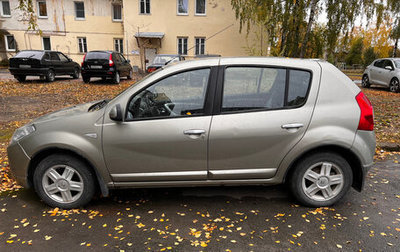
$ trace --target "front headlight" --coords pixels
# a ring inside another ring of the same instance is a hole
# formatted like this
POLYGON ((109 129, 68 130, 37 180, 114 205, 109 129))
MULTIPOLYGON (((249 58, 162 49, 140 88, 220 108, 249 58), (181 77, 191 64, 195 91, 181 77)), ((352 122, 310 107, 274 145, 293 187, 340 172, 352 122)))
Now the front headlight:
POLYGON ((26 125, 17 129, 14 133, 11 140, 11 143, 14 142, 18 141, 34 132, 36 129, 34 125, 33 124, 30 124, 26 125))

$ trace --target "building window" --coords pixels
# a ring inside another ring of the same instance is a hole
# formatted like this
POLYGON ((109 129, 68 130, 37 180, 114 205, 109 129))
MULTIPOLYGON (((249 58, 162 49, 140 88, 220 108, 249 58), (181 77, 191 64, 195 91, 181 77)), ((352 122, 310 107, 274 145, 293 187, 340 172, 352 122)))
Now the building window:
POLYGON ((79 53, 86 53, 87 51, 87 45, 86 38, 84 37, 80 37, 82 38, 78 38, 78 41, 79 53))
POLYGON ((84 6, 84 2, 74 2, 75 7, 75 11, 76 19, 85 19, 85 13, 84 6))
POLYGON ((205 38, 195 38, 195 55, 201 55, 205 54, 205 38))
POLYGON ((123 53, 123 39, 114 39, 114 50, 120 53, 123 53))
POLYGON ((195 0, 195 14, 198 15, 205 15, 206 13, 206 0, 195 0))
POLYGON ((43 49, 46 50, 51 50, 51 44, 50 37, 43 37, 42 39, 43 45, 43 49))
POLYGON ((47 8, 46 1, 40 0, 42 1, 37 1, 38 15, 39 18, 47 18, 47 8))
POLYGON ((187 46, 188 38, 186 37, 178 37, 178 42, 177 40, 178 48, 178 54, 183 55, 187 55, 187 46))
POLYGON ((113 13, 113 21, 122 21, 122 5, 120 4, 114 4, 112 5, 113 13))
POLYGON ((188 0, 177 0, 177 11, 178 15, 188 15, 188 0))
POLYGON ((10 5, 9 1, 1 1, 2 6, 1 7, 1 16, 6 17, 10 17, 11 15, 10 5))
POLYGON ((6 50, 9 51, 15 51, 16 49, 16 43, 13 35, 5 35, 6 50))
POLYGON ((140 0, 140 14, 150 14, 150 0, 140 0))

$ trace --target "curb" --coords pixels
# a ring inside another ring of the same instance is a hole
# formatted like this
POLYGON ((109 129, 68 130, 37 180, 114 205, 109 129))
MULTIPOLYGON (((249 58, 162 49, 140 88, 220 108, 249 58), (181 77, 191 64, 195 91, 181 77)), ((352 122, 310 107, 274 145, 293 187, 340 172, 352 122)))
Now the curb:
POLYGON ((377 143, 377 146, 376 147, 385 151, 394 152, 400 152, 400 144, 396 143, 377 143))

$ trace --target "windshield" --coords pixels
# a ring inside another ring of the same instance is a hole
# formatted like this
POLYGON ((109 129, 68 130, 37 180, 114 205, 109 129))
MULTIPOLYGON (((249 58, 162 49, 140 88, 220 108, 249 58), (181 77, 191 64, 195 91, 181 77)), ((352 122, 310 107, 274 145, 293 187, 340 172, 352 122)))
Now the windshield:
POLYGON ((154 59, 153 64, 165 64, 169 63, 173 60, 178 60, 178 56, 158 56, 154 59))
POLYGON ((41 59, 44 53, 45 52, 39 51, 22 51, 18 53, 15 57, 16 58, 28 58, 41 59))
POLYGON ((400 68, 400 60, 394 60, 394 61, 396 68, 400 68))

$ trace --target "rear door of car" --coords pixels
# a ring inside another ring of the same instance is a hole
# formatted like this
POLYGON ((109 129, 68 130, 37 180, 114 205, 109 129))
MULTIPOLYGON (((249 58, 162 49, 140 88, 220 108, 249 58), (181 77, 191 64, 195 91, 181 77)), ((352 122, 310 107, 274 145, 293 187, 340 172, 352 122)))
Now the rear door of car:
POLYGON ((380 76, 380 81, 382 82, 382 86, 383 85, 389 86, 390 81, 392 77, 393 69, 394 71, 394 66, 391 60, 386 59, 383 64, 382 73, 380 76), (390 67, 392 69, 386 69, 386 67, 390 67))
POLYGON ((374 84, 381 84, 380 77, 381 79, 380 75, 382 74, 382 69, 384 62, 384 60, 376 60, 370 70, 370 81, 374 84))
POLYGON ((221 58, 214 114, 211 125, 209 140, 209 179, 223 180, 234 179, 265 179, 273 177, 280 163, 284 157, 301 139, 309 125, 316 98, 316 94, 319 83, 320 69, 317 63, 311 64, 312 68, 300 68, 295 65, 290 66, 277 63, 271 66, 259 64, 240 65, 240 63, 232 64, 227 60, 221 58))

